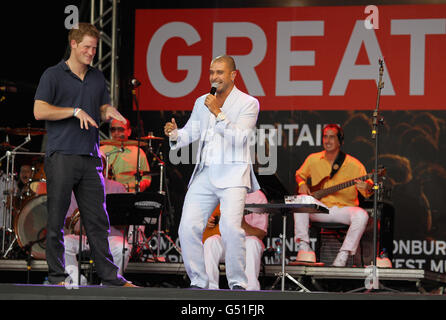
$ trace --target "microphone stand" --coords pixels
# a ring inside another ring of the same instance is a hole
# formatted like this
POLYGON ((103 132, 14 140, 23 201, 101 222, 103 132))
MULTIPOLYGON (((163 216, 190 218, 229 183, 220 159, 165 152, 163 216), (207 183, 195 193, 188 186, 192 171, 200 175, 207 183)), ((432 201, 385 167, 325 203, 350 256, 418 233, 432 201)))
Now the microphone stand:
POLYGON ((137 97, 136 96, 136 88, 139 87, 140 83, 138 82, 135 83, 131 82, 132 87, 132 94, 137 110, 137 152, 135 180, 136 180, 135 187, 135 193, 139 193, 140 189, 140 183, 141 179, 139 157, 140 159, 140 154, 141 132, 141 128, 140 124, 141 122, 140 109, 137 97))
POLYGON ((391 289, 384 286, 379 283, 377 271, 377 240, 378 218, 378 209, 377 209, 379 185, 378 178, 378 167, 379 145, 379 125, 384 123, 384 119, 379 114, 379 107, 381 91, 384 86, 382 79, 384 69, 383 64, 383 59, 379 58, 378 60, 379 64, 379 72, 378 89, 376 107, 372 115, 372 124, 373 126, 371 136, 375 141, 375 156, 373 178, 374 185, 373 188, 374 192, 373 207, 373 256, 371 277, 367 276, 365 280, 366 284, 365 288, 359 288, 348 292, 355 292, 364 289, 368 291, 382 289, 386 289, 390 291, 397 292, 397 290, 391 289))
POLYGON ((105 153, 106 159, 106 171, 105 176, 107 180, 109 176, 109 159, 111 155, 115 153, 119 153, 124 152, 124 149, 123 144, 122 144, 120 149, 113 151, 112 151, 105 153))
POLYGON ((372 137, 375 141, 375 157, 373 179, 374 185, 373 216, 374 221, 373 230, 373 249, 372 282, 372 289, 379 289, 380 285, 377 276, 377 224, 378 220, 377 203, 379 185, 378 180, 378 167, 379 145, 379 136, 378 131, 379 124, 383 124, 383 118, 379 116, 379 105, 380 101, 381 91, 384 86, 382 79, 383 73, 383 60, 378 58, 379 64, 379 73, 378 90, 376 106, 372 116, 372 122, 373 126, 372 131, 372 137))

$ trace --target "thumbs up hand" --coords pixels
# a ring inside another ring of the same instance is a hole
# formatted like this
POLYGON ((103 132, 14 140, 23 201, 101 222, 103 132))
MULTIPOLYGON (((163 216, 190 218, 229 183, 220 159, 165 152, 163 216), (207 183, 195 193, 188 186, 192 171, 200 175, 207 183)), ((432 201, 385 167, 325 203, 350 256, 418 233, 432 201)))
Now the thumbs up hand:
POLYGON ((176 123, 174 117, 173 119, 172 117, 171 122, 167 122, 164 127, 164 132, 166 136, 170 136, 172 132, 173 131, 177 129, 178 127, 176 123))

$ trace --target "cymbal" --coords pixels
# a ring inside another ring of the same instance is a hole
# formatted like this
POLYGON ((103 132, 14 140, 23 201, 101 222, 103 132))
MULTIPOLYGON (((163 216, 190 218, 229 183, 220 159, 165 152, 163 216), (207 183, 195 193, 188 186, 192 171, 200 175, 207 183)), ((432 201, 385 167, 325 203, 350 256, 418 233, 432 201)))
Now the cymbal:
POLYGON ((146 135, 148 136, 140 137, 140 140, 163 140, 165 139, 161 137, 157 137, 152 135, 146 135))
POLYGON ((32 128, 29 127, 25 128, 2 128, 2 130, 9 134, 25 136, 29 135, 34 136, 39 135, 43 135, 47 133, 48 132, 44 129, 40 128, 32 128))
MULTIPOLYGON (((156 172, 144 171, 140 171, 140 175, 143 176, 156 176, 160 174, 156 172)), ((134 171, 130 171, 118 173, 122 175, 135 176, 136 172, 136 170, 134 171)))
MULTIPOLYGON (((138 141, 134 140, 122 140, 110 139, 108 140, 102 140, 100 141, 100 145, 110 145, 119 147, 124 146, 138 146, 138 141)), ((142 146, 147 146, 147 144, 146 142, 140 141, 139 145, 142 146)))

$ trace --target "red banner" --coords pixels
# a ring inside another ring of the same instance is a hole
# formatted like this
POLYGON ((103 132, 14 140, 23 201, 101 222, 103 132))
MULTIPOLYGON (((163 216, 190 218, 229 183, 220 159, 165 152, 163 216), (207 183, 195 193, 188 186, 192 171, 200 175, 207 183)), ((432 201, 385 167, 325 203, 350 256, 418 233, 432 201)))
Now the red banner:
POLYGON ((211 58, 226 53, 235 58, 238 71, 235 86, 259 99, 261 110, 309 110, 374 109, 376 105, 379 74, 379 59, 384 58, 382 78, 384 85, 381 91, 380 109, 385 110, 432 109, 446 109, 445 89, 446 79, 446 5, 394 5, 396 6, 304 7, 213 9, 187 9, 137 10, 135 25, 135 76, 142 84, 139 90, 139 99, 141 110, 190 110, 196 98, 210 90, 208 72, 211 58))

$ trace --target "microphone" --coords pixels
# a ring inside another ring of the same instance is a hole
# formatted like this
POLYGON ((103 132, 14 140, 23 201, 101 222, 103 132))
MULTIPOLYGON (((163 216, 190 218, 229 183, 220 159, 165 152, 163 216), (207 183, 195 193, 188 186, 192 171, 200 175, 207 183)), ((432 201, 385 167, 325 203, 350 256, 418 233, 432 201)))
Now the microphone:
POLYGON ((140 81, 139 81, 135 78, 134 78, 130 80, 130 84, 134 87, 132 88, 136 88, 140 86, 141 85, 140 81))
POLYGON ((212 82, 210 93, 211 95, 215 95, 217 89, 219 85, 218 83, 214 82, 213 84, 212 82))

